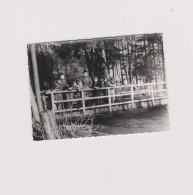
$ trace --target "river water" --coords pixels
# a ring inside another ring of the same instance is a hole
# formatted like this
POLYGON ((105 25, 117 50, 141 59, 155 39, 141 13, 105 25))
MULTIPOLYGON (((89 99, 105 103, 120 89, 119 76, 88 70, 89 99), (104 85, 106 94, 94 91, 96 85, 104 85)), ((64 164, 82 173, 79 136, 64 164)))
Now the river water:
POLYGON ((145 132, 154 132, 165 131, 169 130, 169 122, 168 111, 166 107, 156 107, 146 110, 139 110, 133 113, 127 111, 117 112, 112 113, 105 115, 97 120, 98 122, 102 127, 101 132, 111 135, 122 134, 142 133, 145 132))

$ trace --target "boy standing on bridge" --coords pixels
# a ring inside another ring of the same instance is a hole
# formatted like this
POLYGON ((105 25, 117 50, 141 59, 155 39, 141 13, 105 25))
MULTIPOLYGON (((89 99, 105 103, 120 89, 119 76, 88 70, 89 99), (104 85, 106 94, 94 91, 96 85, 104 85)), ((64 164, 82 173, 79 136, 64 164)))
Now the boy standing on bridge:
MULTIPOLYGON (((111 87, 115 87, 116 86, 114 78, 110 78, 109 86, 111 87)), ((115 89, 114 88, 110 88, 110 95, 115 95, 115 89)), ((115 98, 115 96, 111 97, 112 104, 113 102, 114 104, 115 98)))
MULTIPOLYGON (((92 88, 94 89, 92 93, 93 98, 94 97, 97 97, 99 94, 99 90, 98 92, 99 86, 99 81, 97 76, 94 77, 94 82, 92 84, 92 88)), ((99 100, 98 99, 94 99, 92 102, 93 104, 98 105, 99 104, 99 100)))
MULTIPOLYGON (((82 85, 83 83, 83 89, 90 89, 92 85, 92 81, 88 74, 88 72, 89 71, 85 70, 83 72, 82 85)), ((84 96, 87 97, 88 97, 92 96, 92 92, 88 91, 84 91, 84 96)), ((90 101, 86 101, 86 105, 90 105, 92 103, 90 101)))
MULTIPOLYGON (((62 86, 61 81, 62 80, 58 79, 54 81, 52 89, 55 91, 61 91, 62 90, 62 86)), ((63 94, 61 93, 57 93, 55 94, 54 95, 54 100, 57 101, 63 100, 63 94)), ((55 108, 52 109, 58 109, 56 110, 62 109, 62 104, 60 103, 56 104, 54 104, 55 108)))
POLYGON ((86 70, 83 71, 83 76, 82 80, 83 88, 86 89, 91 88, 92 84, 92 81, 88 74, 88 71, 86 70))
POLYGON ((65 90, 66 89, 66 85, 67 85, 65 77, 63 73, 59 73, 59 78, 61 81, 61 90, 65 90))

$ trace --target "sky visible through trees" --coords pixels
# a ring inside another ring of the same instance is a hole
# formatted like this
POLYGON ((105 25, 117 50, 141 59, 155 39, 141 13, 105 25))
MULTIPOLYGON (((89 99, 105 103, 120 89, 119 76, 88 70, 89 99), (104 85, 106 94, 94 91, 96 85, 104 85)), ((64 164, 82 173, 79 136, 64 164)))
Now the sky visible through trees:
MULTIPOLYGON (((93 80, 95 76, 100 77, 106 76, 107 78, 114 77, 118 85, 145 82, 154 82, 165 81, 165 76, 164 55, 162 34, 156 33, 158 34, 148 34, 124 36, 105 38, 101 38, 86 40, 82 40, 59 42, 42 43, 36 44, 36 51, 41 90, 50 89, 55 79, 57 79, 60 72, 64 73, 67 81, 73 80, 77 78, 81 78, 83 70, 87 69, 92 80, 93 80)), ((30 73, 31 83, 33 83, 33 73, 31 65, 31 57, 28 49, 28 59, 30 73)))

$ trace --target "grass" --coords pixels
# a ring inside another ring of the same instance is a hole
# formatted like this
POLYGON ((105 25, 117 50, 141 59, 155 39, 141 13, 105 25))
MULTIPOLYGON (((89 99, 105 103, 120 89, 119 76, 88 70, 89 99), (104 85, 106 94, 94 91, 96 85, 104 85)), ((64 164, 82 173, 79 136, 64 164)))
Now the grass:
MULTIPOLYGON (((76 138, 85 137, 89 137, 107 135, 104 133, 100 132, 101 128, 101 126, 93 124, 93 115, 91 115, 86 119, 86 121, 84 117, 81 117, 76 120, 77 121, 71 122, 73 121, 69 118, 66 118, 66 119, 63 125, 58 126, 58 134, 59 134, 57 139, 76 138)), ((44 127, 39 123, 34 121, 33 122, 33 137, 35 141, 46 140, 47 140, 47 136, 46 136, 44 127)))

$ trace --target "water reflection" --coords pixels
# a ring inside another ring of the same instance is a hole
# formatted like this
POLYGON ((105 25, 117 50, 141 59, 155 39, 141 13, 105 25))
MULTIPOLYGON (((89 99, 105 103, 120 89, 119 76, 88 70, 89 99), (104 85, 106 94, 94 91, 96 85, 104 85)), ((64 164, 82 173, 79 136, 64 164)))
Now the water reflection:
POLYGON ((136 113, 130 113, 126 111, 124 112, 118 112, 105 115, 104 116, 97 119, 97 120, 102 127, 101 131, 108 134, 112 135, 119 134, 130 134, 134 133, 153 132, 165 131, 169 130, 169 124, 168 111, 166 107, 156 107, 158 108, 154 108, 147 110, 136 111, 136 113))

